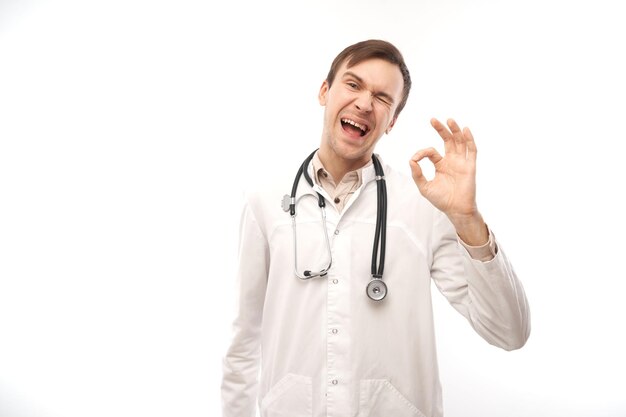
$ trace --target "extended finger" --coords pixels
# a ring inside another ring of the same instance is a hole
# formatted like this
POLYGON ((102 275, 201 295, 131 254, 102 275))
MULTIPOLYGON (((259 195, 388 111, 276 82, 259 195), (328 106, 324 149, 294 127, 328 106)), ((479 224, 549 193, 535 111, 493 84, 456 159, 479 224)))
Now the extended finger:
POLYGON ((465 155, 467 151, 466 146, 466 141, 460 128, 454 119, 451 118, 447 120, 448 126, 453 136, 457 151, 462 154, 465 155))
POLYGON ((472 134, 469 128, 465 127, 463 130, 463 133, 466 140, 467 151, 468 153, 468 157, 473 158, 475 159, 476 157, 477 152, 477 148, 472 134))
POLYGON ((440 122, 436 118, 432 118, 430 122, 432 126, 438 133, 444 142, 444 148, 446 153, 452 153, 456 152, 456 145, 454 141, 454 138, 451 132, 440 122))

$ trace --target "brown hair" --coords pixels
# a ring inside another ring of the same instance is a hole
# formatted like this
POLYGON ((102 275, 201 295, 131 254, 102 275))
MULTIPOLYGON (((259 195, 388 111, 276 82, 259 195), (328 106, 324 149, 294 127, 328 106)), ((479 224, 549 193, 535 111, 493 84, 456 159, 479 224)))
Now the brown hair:
POLYGON ((403 96, 395 111, 394 117, 397 117, 406 104, 411 86, 411 80, 409 71, 399 50, 389 42, 381 40, 366 40, 347 47, 342 52, 338 54, 332 63, 326 79, 330 88, 333 82, 339 67, 347 60, 347 67, 349 68, 366 60, 375 58, 382 59, 398 66, 402 75, 404 83, 403 90, 403 96))

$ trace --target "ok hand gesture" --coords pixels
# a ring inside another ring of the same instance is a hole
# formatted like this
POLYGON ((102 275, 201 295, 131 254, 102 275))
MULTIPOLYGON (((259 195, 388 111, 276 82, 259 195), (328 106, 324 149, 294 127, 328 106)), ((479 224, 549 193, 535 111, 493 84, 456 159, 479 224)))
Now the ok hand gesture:
POLYGON ((468 244, 481 243, 487 242, 488 236, 487 229, 477 208, 476 201, 476 159, 477 151, 473 136, 466 126, 462 131, 452 118, 447 121, 447 127, 433 118, 430 123, 444 141, 445 153, 443 157, 433 148, 423 149, 414 154, 410 161, 413 178, 421 194, 437 208, 446 214, 455 226, 460 237, 468 244), (435 176, 431 181, 427 180, 423 173, 419 163, 424 158, 428 158, 435 166, 435 176))

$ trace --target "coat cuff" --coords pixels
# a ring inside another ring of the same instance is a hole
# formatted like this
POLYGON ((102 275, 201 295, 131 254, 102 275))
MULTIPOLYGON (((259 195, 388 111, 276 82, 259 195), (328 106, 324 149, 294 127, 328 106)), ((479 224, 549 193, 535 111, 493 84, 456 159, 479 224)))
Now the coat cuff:
POLYGON ((495 258, 498 251, 496 241, 491 229, 488 228, 489 234, 488 242, 481 246, 472 246, 465 243, 457 234, 457 239, 460 244, 465 248, 472 259, 484 262, 488 262, 495 258))

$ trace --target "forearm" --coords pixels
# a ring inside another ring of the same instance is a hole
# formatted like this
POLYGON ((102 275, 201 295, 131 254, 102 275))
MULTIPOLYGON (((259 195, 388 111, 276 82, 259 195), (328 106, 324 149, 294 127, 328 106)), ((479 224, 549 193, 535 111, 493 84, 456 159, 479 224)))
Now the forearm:
POLYGON ((465 256, 463 262, 468 278, 468 285, 466 306, 468 318, 475 330, 487 341, 506 350, 513 350, 522 347, 527 340, 530 332, 530 313, 524 289, 505 253, 500 249, 498 253, 490 262, 482 262, 465 256))
MULTIPOLYGON (((461 244, 455 230, 446 217, 442 215, 436 228, 442 233, 440 243, 435 249, 432 271, 433 279, 440 290, 457 310, 468 319, 476 331, 491 344, 510 350, 521 347, 527 339, 530 331, 530 318, 527 300, 523 288, 503 250, 492 235, 494 248, 497 247, 497 252, 491 260, 485 261, 471 258, 470 251, 461 244)), ((485 240, 489 241, 489 231, 485 240)))

